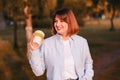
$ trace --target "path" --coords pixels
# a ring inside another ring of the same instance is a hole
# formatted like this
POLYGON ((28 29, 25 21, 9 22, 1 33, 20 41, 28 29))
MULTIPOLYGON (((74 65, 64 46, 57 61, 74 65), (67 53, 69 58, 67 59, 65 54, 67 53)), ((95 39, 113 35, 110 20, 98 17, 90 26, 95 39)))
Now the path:
MULTIPOLYGON (((95 58, 95 62, 94 60, 95 64, 94 62, 95 66, 94 64, 95 72, 95 76, 97 76, 97 77, 102 73, 104 73, 106 69, 111 67, 111 63, 112 65, 116 60, 120 60, 120 50, 117 50, 115 51, 103 54, 102 52, 102 55, 100 55, 96 57, 95 58)), ((100 78, 99 80, 101 80, 100 78)), ((113 66, 114 66, 114 65, 113 64, 113 66)))

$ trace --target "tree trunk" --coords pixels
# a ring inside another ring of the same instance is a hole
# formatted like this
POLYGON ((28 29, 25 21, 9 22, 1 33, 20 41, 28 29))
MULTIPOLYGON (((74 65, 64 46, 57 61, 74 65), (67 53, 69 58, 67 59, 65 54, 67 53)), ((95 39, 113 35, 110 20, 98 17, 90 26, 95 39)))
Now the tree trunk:
POLYGON ((18 48, 18 44, 17 35, 17 21, 14 21, 14 35, 13 33, 14 37, 14 48, 18 48))
POLYGON ((56 9, 59 9, 63 7, 64 1, 65 0, 57 0, 57 5, 56 9))
POLYGON ((112 8, 113 12, 110 20, 111 24, 110 31, 114 31, 115 30, 113 20, 114 20, 115 12, 115 5, 112 5, 112 8))
POLYGON ((29 58, 30 54, 29 56, 30 52, 30 42, 32 35, 32 30, 33 32, 32 25, 32 13, 28 13, 29 7, 27 5, 24 10, 25 15, 26 19, 25 17, 26 26, 25 29, 26 33, 27 47, 27 56, 29 60, 29 58))
MULTIPOLYGON (((39 11, 39 15, 36 16, 39 17, 41 20, 43 18, 44 14, 44 8, 46 1, 47 0, 38 0, 38 5, 39 11)), ((32 13, 31 12, 31 14, 32 14, 32 13)))

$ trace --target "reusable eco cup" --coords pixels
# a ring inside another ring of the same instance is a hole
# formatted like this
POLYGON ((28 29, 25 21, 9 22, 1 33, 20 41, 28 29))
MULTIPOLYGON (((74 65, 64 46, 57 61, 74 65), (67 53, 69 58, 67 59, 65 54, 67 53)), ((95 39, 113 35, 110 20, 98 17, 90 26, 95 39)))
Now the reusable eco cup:
POLYGON ((34 36, 32 44, 33 47, 39 47, 39 46, 44 38, 45 35, 44 32, 40 30, 36 30, 33 34, 34 36))

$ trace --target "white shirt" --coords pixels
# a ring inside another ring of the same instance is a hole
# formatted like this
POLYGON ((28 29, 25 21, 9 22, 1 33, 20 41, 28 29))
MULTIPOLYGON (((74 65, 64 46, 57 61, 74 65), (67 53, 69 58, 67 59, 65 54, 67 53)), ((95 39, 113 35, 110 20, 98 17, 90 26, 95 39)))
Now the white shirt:
MULTIPOLYGON (((64 73, 64 53, 63 55, 64 47, 63 42, 61 38, 60 39, 60 35, 57 34, 53 36, 44 40, 39 49, 33 51, 31 50, 29 62, 30 62, 30 67, 31 65, 32 70, 36 76, 40 76, 44 74, 45 70, 47 70, 46 76, 47 78, 47 80, 62 80, 66 79, 64 77, 63 71, 64 73)), ((73 58, 76 72, 76 73, 79 78, 79 80, 86 80, 83 78, 86 78, 88 80, 92 80, 94 74, 93 65, 93 61, 91 57, 87 41, 86 39, 82 37, 77 35, 74 35, 69 38, 70 48, 73 58)))
POLYGON ((73 57, 71 51, 70 47, 69 40, 65 40, 64 42, 63 40, 64 50, 64 78, 67 79, 71 79, 69 78, 73 79, 77 79, 77 76, 75 70, 73 57))

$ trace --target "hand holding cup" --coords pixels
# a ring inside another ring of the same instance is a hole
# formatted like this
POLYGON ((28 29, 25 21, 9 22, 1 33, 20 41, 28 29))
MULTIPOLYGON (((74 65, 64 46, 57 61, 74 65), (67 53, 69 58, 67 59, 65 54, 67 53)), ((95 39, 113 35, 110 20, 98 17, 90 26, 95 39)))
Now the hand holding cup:
POLYGON ((40 30, 36 30, 33 34, 31 41, 31 45, 30 45, 32 50, 34 50, 38 49, 44 39, 45 34, 44 33, 44 32, 40 30))

